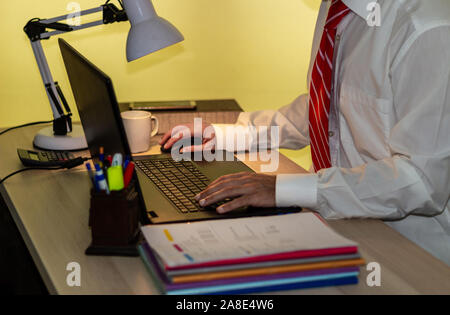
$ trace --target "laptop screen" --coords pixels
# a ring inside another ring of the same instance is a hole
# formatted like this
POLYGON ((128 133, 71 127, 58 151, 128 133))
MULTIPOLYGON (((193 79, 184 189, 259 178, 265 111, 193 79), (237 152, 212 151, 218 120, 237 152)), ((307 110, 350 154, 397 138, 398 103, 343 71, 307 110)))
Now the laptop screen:
POLYGON ((125 156, 131 156, 117 101, 115 95, 111 79, 72 47, 64 39, 59 39, 59 44, 66 69, 80 117, 90 152, 92 157, 99 155, 99 148, 103 146, 106 154, 122 153, 125 156))

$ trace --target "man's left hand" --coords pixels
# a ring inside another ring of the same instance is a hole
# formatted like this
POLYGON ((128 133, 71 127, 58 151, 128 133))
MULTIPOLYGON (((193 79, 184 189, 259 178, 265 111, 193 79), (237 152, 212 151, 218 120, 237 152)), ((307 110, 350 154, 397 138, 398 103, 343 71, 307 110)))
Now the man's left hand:
POLYGON ((276 201, 275 196, 276 176, 242 172, 223 176, 214 181, 202 192, 198 194, 195 198, 199 202, 200 206, 205 207, 228 198, 235 198, 217 208, 217 213, 226 213, 239 208, 247 206, 260 207, 275 207, 276 201))

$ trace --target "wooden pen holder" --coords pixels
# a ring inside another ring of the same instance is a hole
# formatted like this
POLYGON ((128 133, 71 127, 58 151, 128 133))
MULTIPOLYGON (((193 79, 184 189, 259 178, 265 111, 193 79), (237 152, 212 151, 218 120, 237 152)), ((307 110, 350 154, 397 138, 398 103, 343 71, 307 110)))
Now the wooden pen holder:
POLYGON ((138 256, 137 244, 140 239, 139 218, 140 220, 140 206, 138 193, 136 190, 134 182, 131 182, 127 188, 120 191, 111 191, 109 195, 104 191, 91 190, 90 212, 89 217, 89 224, 92 234, 92 243, 86 250, 86 255, 138 256))

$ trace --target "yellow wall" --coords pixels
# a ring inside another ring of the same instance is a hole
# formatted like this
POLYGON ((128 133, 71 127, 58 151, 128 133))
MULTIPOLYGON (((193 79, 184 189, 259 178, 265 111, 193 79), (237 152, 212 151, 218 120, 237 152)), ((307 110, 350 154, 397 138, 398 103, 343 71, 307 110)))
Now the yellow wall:
MULTIPOLYGON (((128 64, 125 59, 126 35, 130 25, 126 22, 83 30, 61 36, 112 77, 119 101, 231 98, 235 98, 246 111, 277 108, 290 102, 298 95, 306 91, 306 75, 314 26, 320 0, 153 0, 157 12, 177 26, 186 38, 184 42, 128 64)), ((0 1, 2 40, 0 55, 1 68, 0 75, 0 126, 9 126, 39 120, 51 120, 51 112, 28 39, 21 29, 33 17, 48 18, 66 14, 67 4, 72 0, 20 0, 22 1, 0 1)), ((42 42, 55 80, 59 81, 72 109, 76 111, 72 95, 55 37, 42 42)), ((283 151, 305 167, 309 167, 309 151, 296 152, 283 151)), ((101 5, 105 0, 77 0, 83 10, 101 5)), ((84 22, 99 18, 98 14, 83 20, 84 22)))

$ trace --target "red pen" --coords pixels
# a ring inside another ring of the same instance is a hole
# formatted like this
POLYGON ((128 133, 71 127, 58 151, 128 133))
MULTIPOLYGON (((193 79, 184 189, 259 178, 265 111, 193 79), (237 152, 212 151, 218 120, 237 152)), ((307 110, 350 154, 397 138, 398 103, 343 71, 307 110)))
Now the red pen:
POLYGON ((110 167, 112 165, 112 161, 113 159, 111 155, 108 155, 105 160, 108 162, 108 165, 106 166, 110 167))
POLYGON ((134 163, 130 161, 127 166, 124 173, 124 187, 127 188, 132 178, 135 166, 135 164, 134 163))

